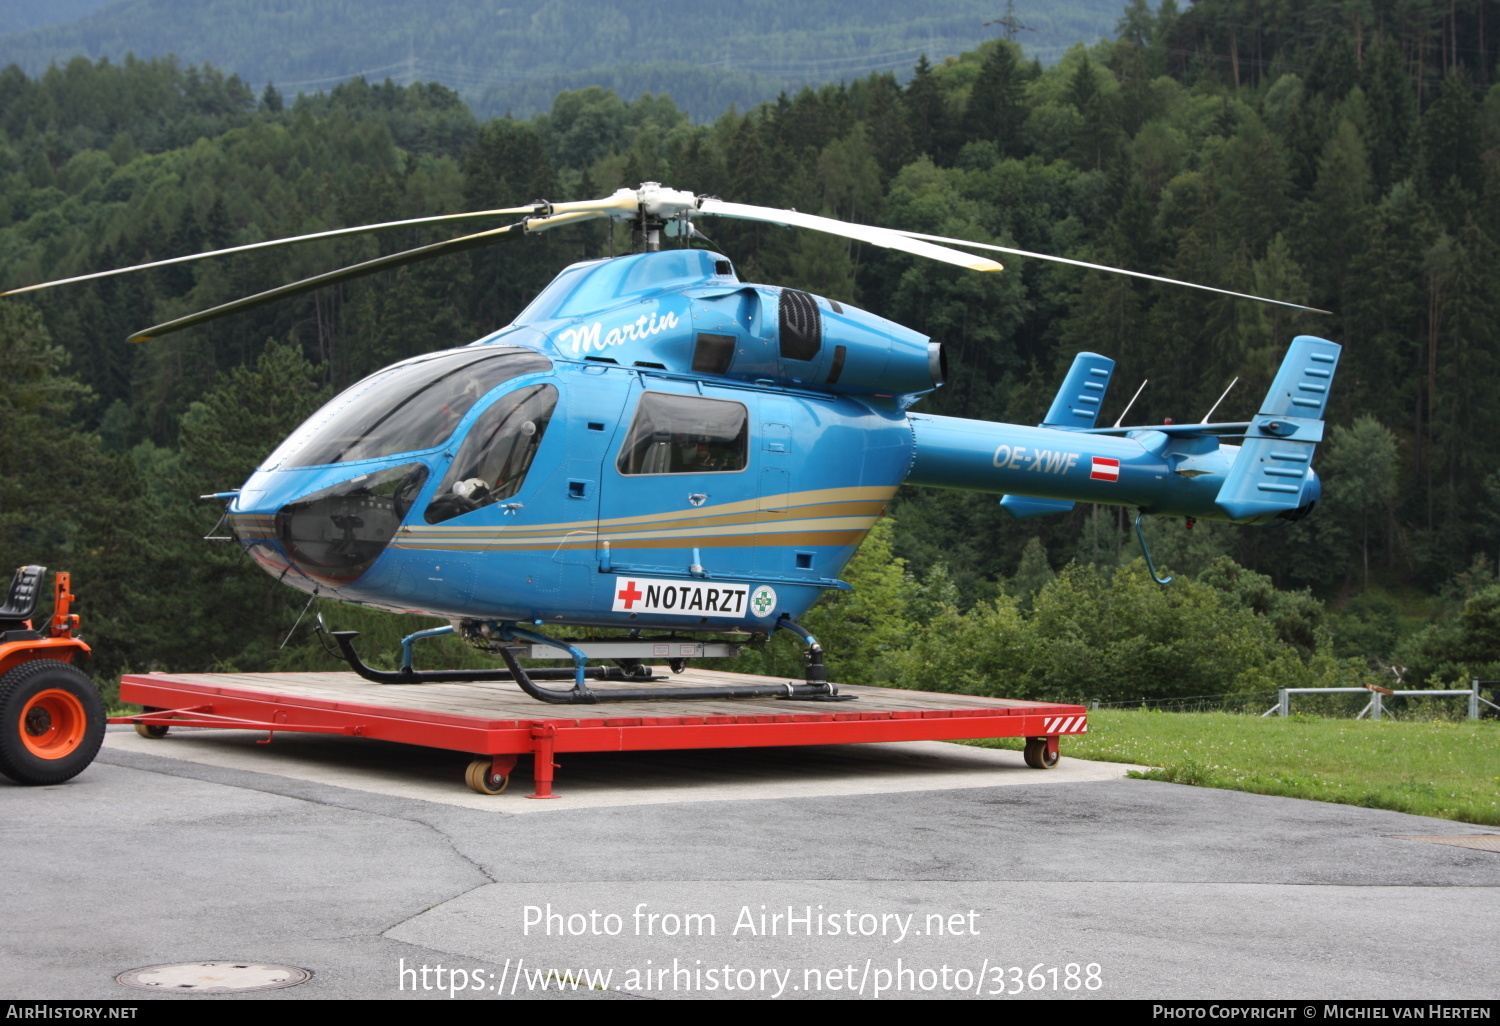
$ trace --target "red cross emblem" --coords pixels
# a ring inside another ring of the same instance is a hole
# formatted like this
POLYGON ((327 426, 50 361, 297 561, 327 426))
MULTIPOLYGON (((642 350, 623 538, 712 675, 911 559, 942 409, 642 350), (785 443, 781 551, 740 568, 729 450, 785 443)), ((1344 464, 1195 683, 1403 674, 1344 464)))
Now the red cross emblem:
POLYGON ((643 598, 643 593, 637 589, 634 581, 628 581, 626 588, 618 592, 617 597, 624 602, 624 607, 627 611, 632 608, 634 602, 643 598))

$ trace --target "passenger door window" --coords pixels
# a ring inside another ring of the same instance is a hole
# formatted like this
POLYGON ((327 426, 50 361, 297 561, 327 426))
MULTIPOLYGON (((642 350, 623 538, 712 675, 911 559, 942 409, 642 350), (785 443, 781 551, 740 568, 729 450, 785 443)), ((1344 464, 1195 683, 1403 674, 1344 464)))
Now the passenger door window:
POLYGON ((746 407, 738 402, 659 392, 646 392, 642 396, 634 421, 617 460, 618 470, 624 475, 688 474, 737 472, 745 469, 748 461, 748 419, 746 407))

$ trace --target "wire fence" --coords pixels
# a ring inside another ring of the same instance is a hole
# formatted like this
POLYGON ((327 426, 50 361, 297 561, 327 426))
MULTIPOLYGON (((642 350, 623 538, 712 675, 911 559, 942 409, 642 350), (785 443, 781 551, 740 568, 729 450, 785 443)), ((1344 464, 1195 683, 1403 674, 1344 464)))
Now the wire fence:
POLYGON ((1470 691, 1441 693, 1431 692, 1381 694, 1379 702, 1373 702, 1374 692, 1364 688, 1348 689, 1291 689, 1296 702, 1284 701, 1281 691, 1103 701, 1093 700, 1090 708, 1168 712, 1220 712, 1253 716, 1300 715, 1353 719, 1370 718, 1372 703, 1381 710, 1377 718, 1413 721, 1456 721, 1474 718, 1491 720, 1500 719, 1500 682, 1478 681, 1478 701, 1469 698, 1470 691))
POLYGON ((1257 715, 1265 709, 1267 704, 1276 701, 1277 692, 1246 694, 1229 694, 1202 696, 1186 696, 1148 699, 1142 698, 1131 701, 1106 701, 1096 700, 1091 703, 1093 709, 1128 709, 1170 712, 1215 712, 1252 713, 1257 715))

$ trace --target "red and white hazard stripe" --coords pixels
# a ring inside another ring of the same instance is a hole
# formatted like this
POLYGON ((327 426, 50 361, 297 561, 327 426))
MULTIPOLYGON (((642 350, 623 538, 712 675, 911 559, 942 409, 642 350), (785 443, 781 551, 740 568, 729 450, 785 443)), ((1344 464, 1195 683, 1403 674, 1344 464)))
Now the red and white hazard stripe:
POLYGON ((1119 481, 1120 463, 1118 459, 1101 457, 1092 457, 1090 477, 1093 480, 1112 481, 1119 481))
POLYGON ((1043 733, 1048 734, 1059 734, 1082 733, 1087 731, 1087 716, 1072 716, 1070 717, 1049 717, 1045 719, 1043 733))

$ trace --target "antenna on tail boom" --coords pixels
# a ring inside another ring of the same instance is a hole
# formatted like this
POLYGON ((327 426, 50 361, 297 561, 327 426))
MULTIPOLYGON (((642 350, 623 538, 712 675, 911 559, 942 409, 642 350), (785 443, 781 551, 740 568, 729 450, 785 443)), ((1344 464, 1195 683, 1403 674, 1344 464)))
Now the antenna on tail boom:
POLYGON ((1210 422, 1212 415, 1234 387, 1240 379, 1236 376, 1203 418, 1200 423, 1206 424, 1210 422))
POLYGON ((1115 428, 1119 428, 1131 408, 1150 380, 1144 378, 1141 384, 1113 426, 1115 428))

